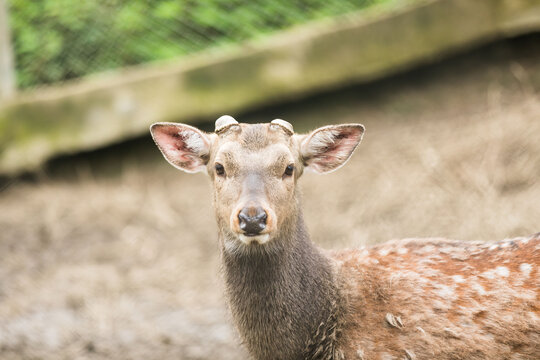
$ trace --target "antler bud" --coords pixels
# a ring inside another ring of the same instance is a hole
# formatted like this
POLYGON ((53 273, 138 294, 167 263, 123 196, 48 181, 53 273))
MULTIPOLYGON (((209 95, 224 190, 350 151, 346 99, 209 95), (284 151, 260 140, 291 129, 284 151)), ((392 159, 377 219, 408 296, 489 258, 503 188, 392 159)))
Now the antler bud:
POLYGON ((234 125, 238 125, 238 122, 232 117, 228 115, 223 115, 216 120, 215 125, 215 133, 219 134, 220 133, 234 125))
POLYGON ((271 121, 271 124, 274 125, 278 126, 285 130, 289 135, 293 135, 294 134, 294 130, 292 125, 288 122, 284 120, 280 119, 276 119, 271 121))

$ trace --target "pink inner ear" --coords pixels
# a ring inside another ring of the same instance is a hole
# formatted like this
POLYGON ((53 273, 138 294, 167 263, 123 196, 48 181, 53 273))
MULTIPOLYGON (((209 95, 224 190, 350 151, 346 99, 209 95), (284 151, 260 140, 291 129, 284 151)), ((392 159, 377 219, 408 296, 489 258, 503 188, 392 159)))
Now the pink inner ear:
POLYGON ((326 130, 322 130, 320 134, 313 134, 319 139, 314 139, 318 144, 313 152, 313 156, 309 164, 315 170, 319 172, 327 172, 336 169, 346 162, 358 144, 363 133, 363 127, 350 127, 330 128, 326 130))
POLYGON ((204 157, 207 151, 207 144, 204 139, 202 134, 193 129, 179 125, 160 125, 153 130, 153 135, 156 142, 168 161, 172 164, 186 171, 195 171, 200 167, 204 165, 204 157))

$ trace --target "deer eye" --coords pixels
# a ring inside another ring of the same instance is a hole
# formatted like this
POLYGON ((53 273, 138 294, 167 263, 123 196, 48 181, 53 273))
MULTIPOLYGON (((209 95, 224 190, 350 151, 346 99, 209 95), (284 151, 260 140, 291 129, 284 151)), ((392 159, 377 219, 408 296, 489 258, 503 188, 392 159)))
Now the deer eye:
POLYGON ((225 170, 223 165, 219 163, 216 163, 215 166, 215 171, 218 176, 224 176, 225 174, 225 170))
POLYGON ((286 168, 283 176, 285 177, 292 176, 294 171, 294 166, 293 164, 289 164, 286 168))

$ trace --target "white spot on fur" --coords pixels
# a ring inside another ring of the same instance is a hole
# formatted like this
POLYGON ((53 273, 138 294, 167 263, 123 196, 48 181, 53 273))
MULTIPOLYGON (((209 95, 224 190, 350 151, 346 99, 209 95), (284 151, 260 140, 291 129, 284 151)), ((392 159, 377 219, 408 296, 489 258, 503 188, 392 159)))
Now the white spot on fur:
POLYGON ((481 274, 482 277, 489 279, 495 279, 496 277, 495 270, 493 269, 486 271, 481 274))
POLYGON ((439 300, 433 299, 432 302, 432 307, 435 312, 439 312, 447 309, 448 307, 448 305, 444 302, 439 300))
POLYGON ((400 248, 397 251, 397 252, 399 255, 403 255, 408 253, 408 249, 404 247, 400 248))
POLYGON ((462 275, 453 275, 452 278, 453 279, 455 283, 463 283, 465 281, 462 275))
POLYGON ((388 255, 390 251, 389 249, 382 249, 378 251, 378 253, 380 256, 384 256, 383 257, 388 255))
POLYGON ((522 263, 519 268, 523 275, 524 276, 528 278, 532 270, 532 265, 527 263, 522 263))
POLYGON ((498 249, 499 246, 496 244, 491 246, 490 245, 489 250, 494 250, 498 249))
POLYGON ((508 268, 504 266, 499 266, 494 269, 491 269, 482 273, 481 276, 488 279, 495 279, 499 277, 508 277, 510 273, 508 268))
POLYGON ((478 283, 474 282, 472 285, 472 288, 480 295, 486 295, 487 293, 485 289, 478 283))
POLYGON ((502 277, 508 277, 509 275, 509 270, 508 268, 503 266, 500 266, 495 269, 497 275, 501 276, 502 277))
POLYGON ((424 246, 416 252, 426 254, 433 254, 435 251, 435 247, 432 245, 428 245, 424 246))
POLYGON ((447 299, 453 298, 455 294, 453 286, 449 286, 441 284, 437 284, 437 289, 433 291, 442 298, 447 299))

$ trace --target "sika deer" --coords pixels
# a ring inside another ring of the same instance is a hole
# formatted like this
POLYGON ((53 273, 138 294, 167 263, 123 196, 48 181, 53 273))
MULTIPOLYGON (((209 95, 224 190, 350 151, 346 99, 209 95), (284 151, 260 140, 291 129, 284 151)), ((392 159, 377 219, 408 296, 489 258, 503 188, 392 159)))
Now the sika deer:
POLYGON ((295 135, 290 124, 282 120, 275 120, 268 124, 239 124, 232 117, 224 116, 217 120, 215 133, 209 134, 187 125, 171 123, 156 123, 151 128, 153 138, 165 157, 173 166, 188 172, 206 171, 213 182, 214 201, 228 300, 236 326, 250 354, 259 359, 540 359, 540 235, 488 244, 437 239, 412 239, 389 242, 373 247, 329 253, 319 249, 311 242, 303 220, 295 183, 306 168, 324 174, 341 167, 349 158, 362 138, 364 127, 358 124, 334 125, 320 128, 306 135, 295 135))

